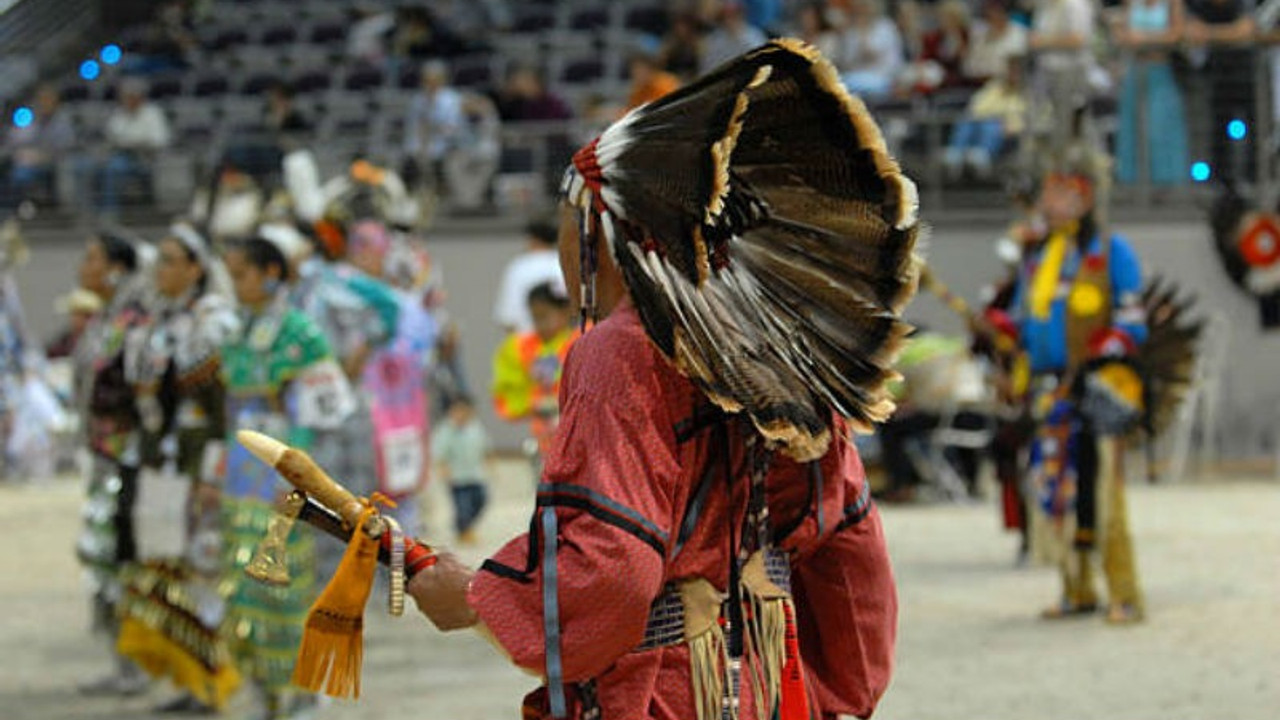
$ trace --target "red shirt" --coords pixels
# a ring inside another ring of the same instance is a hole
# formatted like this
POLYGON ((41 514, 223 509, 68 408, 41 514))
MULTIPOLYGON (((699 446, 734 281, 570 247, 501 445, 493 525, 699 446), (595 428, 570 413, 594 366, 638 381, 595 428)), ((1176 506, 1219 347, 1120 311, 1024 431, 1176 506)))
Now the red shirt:
MULTIPOLYGON (((741 422, 709 411, 710 403, 649 343, 635 309, 625 303, 574 345, 567 359, 561 383, 561 424, 545 466, 539 504, 554 507, 558 522, 557 585, 564 679, 570 684, 594 678, 603 715, 608 720, 688 720, 695 717, 687 645, 639 651, 651 603, 669 582, 700 576, 725 591, 730 571, 729 528, 741 526, 749 481, 744 465, 745 439, 741 422), (703 476, 712 466, 721 468, 692 532, 676 553, 681 523, 703 476), (728 451, 735 472, 726 474, 720 461, 728 451)), ((801 649, 813 704, 828 718, 842 713, 868 717, 889 682, 896 629, 897 600, 880 520, 864 493, 865 477, 858 457, 841 424, 816 477, 808 467, 776 455, 767 479, 772 528, 795 528, 780 544, 792 557, 792 580, 801 649)), ((541 534, 535 517, 534 533, 515 538, 497 553, 475 577, 468 600, 516 665, 545 675, 541 534)), ((742 719, 755 719, 747 670, 743 670, 742 719)))

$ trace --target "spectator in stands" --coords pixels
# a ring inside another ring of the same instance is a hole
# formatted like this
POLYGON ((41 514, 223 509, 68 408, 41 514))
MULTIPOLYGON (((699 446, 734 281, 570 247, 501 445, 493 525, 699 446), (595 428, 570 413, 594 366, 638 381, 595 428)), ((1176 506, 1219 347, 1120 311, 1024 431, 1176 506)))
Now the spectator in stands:
POLYGON ((1131 183, 1139 179, 1139 141, 1145 139, 1147 178, 1156 185, 1172 185, 1186 181, 1188 168, 1188 142, 1182 97, 1173 73, 1169 54, 1180 40, 1183 32, 1183 6, 1181 0, 1127 0, 1124 13, 1113 30, 1114 42, 1129 53, 1120 101, 1120 122, 1117 134, 1117 174, 1120 182, 1131 183), (1145 115, 1143 127, 1138 124, 1145 115))
POLYGON ((499 164, 501 152, 501 123, 495 106, 487 96, 466 92, 462 100, 463 125, 455 147, 446 154, 443 167, 445 182, 456 210, 464 212, 484 211, 489 204, 491 185, 499 164))
POLYGON ((684 82, 688 82, 697 77, 701 68, 704 39, 702 25, 697 15, 692 12, 679 12, 672 17, 670 27, 659 52, 659 56, 668 72, 673 73, 684 82))
MULTIPOLYGON (((920 35, 919 56, 911 55, 912 60, 899 77, 899 85, 908 92, 929 93, 941 88, 961 87, 964 83, 962 67, 968 51, 970 31, 970 19, 967 5, 961 0, 945 0, 936 7, 937 27, 920 35)), ((903 7, 915 5, 913 3, 904 3, 903 7)), ((906 31, 903 27, 902 31, 905 40, 906 31)))
POLYGON ((110 215, 117 213, 124 193, 130 183, 148 184, 151 177, 151 163, 155 154, 169 145, 171 138, 170 126, 162 110, 147 100, 148 85, 140 78, 126 78, 118 87, 119 104, 108 118, 105 135, 108 146, 107 157, 101 162, 91 157, 83 158, 80 165, 83 186, 87 188, 93 179, 97 182, 96 208, 101 212, 110 215))
POLYGON ((267 129, 274 134, 285 134, 309 131, 312 127, 310 121, 295 105, 295 92, 292 86, 283 82, 276 82, 268 90, 264 123, 267 129))
POLYGON ((223 246, 246 240, 254 233, 262 219, 265 202, 264 192, 255 177, 252 167, 246 167, 246 162, 254 162, 254 157, 237 152, 237 148, 229 148, 220 162, 213 188, 200 188, 194 195, 189 215, 191 219, 203 228, 205 233, 215 246, 223 246))
POLYGON ((445 23, 474 47, 482 47, 490 34, 508 30, 514 22, 509 0, 433 0, 431 7, 436 18, 445 23))
POLYGON ((888 96, 903 62, 902 40, 896 26, 885 14, 880 0, 853 0, 849 6, 848 24, 842 31, 841 69, 843 82, 853 93, 873 99, 888 96))
POLYGON ((1013 0, 986 0, 982 5, 982 22, 976 24, 973 29, 969 51, 964 61, 963 72, 969 83, 984 83, 990 79, 1003 74, 1009 66, 1008 62, 1010 57, 1026 55, 1027 47, 1027 34, 1024 26, 1011 21, 1010 12, 1013 0))
POLYGON ((392 54, 399 59, 422 61, 429 59, 452 58, 466 53, 469 49, 464 39, 426 7, 407 6, 398 8, 396 28, 392 37, 392 54))
POLYGON ((896 27, 901 40, 903 57, 909 62, 917 61, 923 57, 924 49, 923 42, 926 30, 934 21, 933 4, 924 5, 918 0, 902 0, 893 4, 890 16, 896 27))
POLYGON ((421 88, 411 102, 406 124, 405 151, 408 157, 415 165, 407 175, 412 186, 415 178, 432 185, 441 179, 445 156, 457 146, 466 124, 461 93, 450 85, 447 67, 441 61, 430 61, 423 65, 421 76, 421 88))
POLYGON ((127 74, 146 75, 187 68, 191 54, 197 50, 199 44, 194 33, 194 22, 189 8, 182 2, 166 2, 160 6, 152 22, 148 25, 140 42, 122 59, 121 70, 127 74))
POLYGON ((950 178, 958 177, 966 168, 982 179, 990 178, 993 163, 1009 140, 1017 137, 1025 127, 1028 105, 1022 74, 1023 58, 1012 55, 1007 61, 1006 71, 992 78, 971 98, 964 118, 953 127, 950 143, 944 156, 944 168, 950 178))
POLYGON ((970 48, 970 15, 968 7, 963 0, 945 0, 937 6, 938 27, 924 34, 923 39, 922 59, 936 63, 943 69, 943 79, 940 87, 953 87, 963 84, 962 68, 970 48))
POLYGON ((744 5, 740 0, 726 0, 721 7, 718 26, 706 37, 701 60, 700 72, 704 73, 741 54, 762 45, 767 39, 763 31, 747 22, 744 5))
POLYGON ((1214 176, 1230 180, 1247 180, 1253 177, 1255 158, 1252 143, 1258 132, 1253 122, 1255 111, 1254 62, 1258 49, 1247 44, 1255 37, 1257 29, 1246 0, 1187 0, 1187 8, 1190 13, 1185 32, 1186 41, 1194 47, 1208 47, 1204 68, 1209 89, 1209 103, 1211 118, 1211 145, 1214 176), (1239 140, 1233 140, 1226 130, 1234 119, 1245 123, 1246 136, 1239 140), (1236 156, 1237 147, 1240 154, 1239 163, 1236 156))
POLYGON ((32 109, 32 121, 24 127, 13 126, 8 131, 4 144, 4 160, 8 168, 3 177, 7 182, 4 188, 3 206, 10 209, 25 201, 52 202, 54 195, 54 180, 57 161, 74 144, 75 134, 68 114, 60 110, 60 101, 57 91, 52 86, 42 86, 37 90, 32 109))
POLYGON ((1094 7, 1091 0, 1038 0, 1028 45, 1035 56, 1036 78, 1036 93, 1047 105, 1054 121, 1049 130, 1049 151, 1054 152, 1064 147, 1075 133, 1074 125, 1080 109, 1086 107, 1090 96, 1090 78, 1095 66, 1093 53, 1090 44, 1094 28, 1094 7))
POLYGON ((680 80, 672 74, 663 70, 660 60, 654 55, 638 51, 629 58, 629 67, 631 84, 626 109, 629 110, 667 95, 680 87, 680 80))
POLYGON ((564 282, 561 272, 557 247, 558 239, 558 225, 547 218, 531 222, 526 229, 527 244, 525 249, 508 263, 501 278, 494 309, 494 322, 507 334, 533 331, 533 321, 528 305, 529 294, 536 287, 549 283, 563 287, 564 282))
POLYGON ((819 0, 807 2, 800 7, 796 15, 795 35, 815 47, 828 59, 833 62, 839 62, 840 38, 836 32, 828 16, 826 3, 819 0))
POLYGON ((775 31, 780 27, 783 13, 783 0, 743 0, 746 21, 752 26, 771 32, 775 31))
POLYGON ((505 122, 515 122, 565 120, 569 119, 574 115, 565 102, 547 90, 540 74, 537 70, 529 66, 516 64, 509 72, 503 87, 495 100, 501 120, 505 122))
POLYGON ((396 15, 375 3, 362 3, 353 8, 351 15, 352 23, 347 36, 347 56, 357 61, 379 66, 387 57, 387 37, 396 26, 396 15))

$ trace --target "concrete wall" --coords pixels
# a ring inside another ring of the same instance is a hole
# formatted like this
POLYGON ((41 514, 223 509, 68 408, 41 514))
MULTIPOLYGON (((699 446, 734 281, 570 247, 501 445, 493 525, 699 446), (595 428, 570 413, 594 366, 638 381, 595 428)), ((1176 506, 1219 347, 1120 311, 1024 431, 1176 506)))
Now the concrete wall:
MULTIPOLYGON (((1162 274, 1197 292, 1205 312, 1221 312, 1231 321, 1228 371, 1223 380, 1222 434, 1223 450, 1229 455, 1254 455, 1274 446, 1280 412, 1280 332, 1263 333, 1259 328, 1257 308, 1223 274, 1210 246, 1206 224, 1193 222, 1141 222, 1116 228, 1129 236, 1147 264, 1149 272, 1162 274)), ((433 237, 432 253, 444 271, 450 311, 462 328, 466 368, 475 394, 484 398, 490 379, 489 360, 501 336, 491 320, 494 291, 505 261, 521 249, 522 240, 516 230, 491 233, 448 233, 433 237)), ((982 286, 1000 271, 993 250, 993 241, 1003 230, 998 224, 957 221, 942 222, 933 228, 927 241, 927 253, 938 276, 967 298, 976 299, 982 286)), ((58 322, 51 307, 55 297, 73 285, 81 240, 65 233, 40 233, 31 235, 32 260, 19 274, 19 284, 32 328, 42 337, 50 336, 58 322)), ((939 330, 963 332, 962 323, 934 298, 924 293, 909 308, 909 317, 939 330)), ((501 446, 514 447, 522 434, 489 414, 487 420, 501 446)))

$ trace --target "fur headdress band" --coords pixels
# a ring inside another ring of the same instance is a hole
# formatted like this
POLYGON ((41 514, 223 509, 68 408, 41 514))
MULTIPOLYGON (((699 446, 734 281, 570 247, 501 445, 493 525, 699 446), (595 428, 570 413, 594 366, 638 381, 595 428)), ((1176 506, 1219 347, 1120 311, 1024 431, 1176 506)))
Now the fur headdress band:
POLYGON ((562 187, 565 201, 579 211, 583 251, 584 307, 590 299, 591 253, 601 241, 619 268, 651 341, 688 377, 725 411, 747 413, 758 430, 795 459, 810 460, 826 452, 833 410, 864 430, 893 411, 885 384, 896 375, 889 367, 908 328, 898 317, 917 284, 917 199, 914 184, 902 175, 865 107, 841 86, 835 70, 813 47, 794 40, 776 40, 729 62, 685 88, 630 112, 575 155, 562 187))

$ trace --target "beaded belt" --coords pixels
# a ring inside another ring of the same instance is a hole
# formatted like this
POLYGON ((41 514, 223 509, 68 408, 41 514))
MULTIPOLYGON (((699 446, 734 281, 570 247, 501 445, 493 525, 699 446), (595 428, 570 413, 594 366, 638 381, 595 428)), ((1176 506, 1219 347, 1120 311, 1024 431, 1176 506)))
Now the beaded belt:
MULTIPOLYGON (((634 651, 642 651, 682 644, 685 640, 685 608, 679 585, 673 583, 667 585, 651 605, 643 640, 634 651)), ((786 552, 780 549, 770 547, 765 550, 765 567, 767 578, 777 586, 790 593, 790 560, 786 552)))

